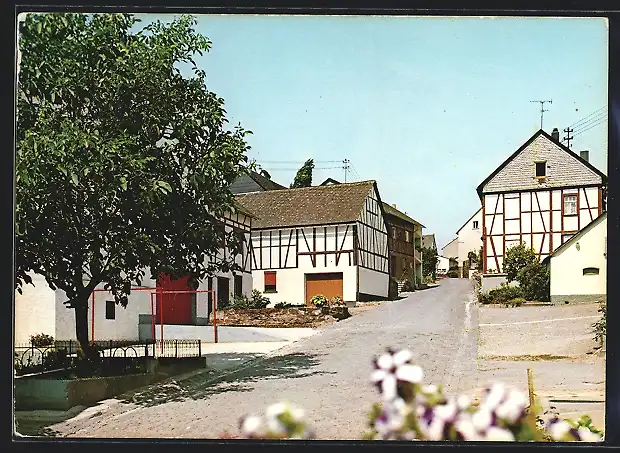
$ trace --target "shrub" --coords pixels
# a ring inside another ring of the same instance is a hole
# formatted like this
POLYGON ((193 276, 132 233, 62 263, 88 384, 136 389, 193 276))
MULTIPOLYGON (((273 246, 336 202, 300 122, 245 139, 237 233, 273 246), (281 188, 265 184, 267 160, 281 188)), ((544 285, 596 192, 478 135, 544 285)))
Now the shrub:
POLYGON ((346 306, 346 304, 340 296, 335 296, 329 301, 329 305, 332 306, 336 307, 341 306, 346 306))
POLYGON ((517 275, 520 270, 533 263, 538 263, 538 258, 534 250, 526 247, 524 243, 519 244, 511 247, 506 251, 506 256, 503 263, 503 270, 507 275, 508 283, 517 279, 517 275))
POLYGON ((493 300, 491 296, 488 292, 478 291, 477 296, 478 302, 482 304, 489 304, 493 302, 493 300))
POLYGON ((267 297, 263 296, 261 292, 257 290, 253 290, 251 294, 251 298, 249 298, 245 295, 236 296, 232 299, 231 303, 224 307, 222 307, 223 310, 230 309, 260 309, 265 308, 269 305, 270 301, 267 297))
POLYGON ((601 319, 592 325, 594 329, 593 332, 595 335, 594 340, 599 343, 602 344, 606 336, 606 303, 602 302, 598 310, 599 313, 602 313, 601 319))
POLYGON ((311 300, 312 305, 313 305, 318 308, 327 307, 329 303, 329 300, 324 296, 320 294, 312 297, 311 300))
POLYGON ((454 269, 450 269, 447 273, 447 277, 452 278, 458 278, 459 276, 458 270, 454 269))
POLYGON ((511 286, 506 283, 502 283, 500 286, 489 291, 489 296, 493 303, 505 303, 513 299, 522 297, 522 289, 518 286, 511 286))
POLYGON ((415 291, 415 286, 413 282, 410 279, 406 279, 402 287, 402 291, 405 292, 410 292, 415 291))
POLYGON ((516 278, 522 290, 523 295, 527 300, 550 301, 550 274, 548 268, 544 265, 538 262, 534 262, 527 265, 518 272, 516 278))
POLYGON ((30 342, 32 346, 37 347, 43 347, 52 346, 54 343, 54 339, 52 336, 44 334, 39 334, 35 335, 30 336, 30 342))
POLYGON ((274 306, 275 309, 285 309, 298 307, 301 305, 296 305, 286 302, 278 302, 280 303, 276 303, 274 306))
POLYGON ((505 305, 505 306, 510 307, 519 307, 523 305, 526 301, 525 299, 521 297, 517 297, 506 302, 505 305))

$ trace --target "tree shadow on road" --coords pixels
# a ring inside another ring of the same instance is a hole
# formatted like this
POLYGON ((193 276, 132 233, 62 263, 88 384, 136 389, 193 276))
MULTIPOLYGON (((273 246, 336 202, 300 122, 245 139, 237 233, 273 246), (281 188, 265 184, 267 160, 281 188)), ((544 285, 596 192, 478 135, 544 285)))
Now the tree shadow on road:
POLYGON ((156 384, 143 391, 128 395, 122 402, 135 404, 146 407, 155 406, 163 403, 205 399, 211 396, 229 392, 249 392, 253 390, 252 383, 268 379, 294 379, 323 374, 331 374, 335 372, 317 371, 309 371, 320 363, 315 354, 292 353, 257 361, 229 372, 223 371, 226 375, 210 370, 195 374, 183 379, 173 380, 160 384, 156 384))

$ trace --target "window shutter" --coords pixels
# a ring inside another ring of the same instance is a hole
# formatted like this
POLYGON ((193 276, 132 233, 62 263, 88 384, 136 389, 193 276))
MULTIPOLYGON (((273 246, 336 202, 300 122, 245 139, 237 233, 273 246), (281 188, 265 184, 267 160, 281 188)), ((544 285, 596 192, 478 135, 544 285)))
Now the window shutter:
POLYGON ((276 272, 270 271, 269 272, 265 272, 264 277, 265 283, 263 283, 267 286, 275 286, 276 284, 276 272))

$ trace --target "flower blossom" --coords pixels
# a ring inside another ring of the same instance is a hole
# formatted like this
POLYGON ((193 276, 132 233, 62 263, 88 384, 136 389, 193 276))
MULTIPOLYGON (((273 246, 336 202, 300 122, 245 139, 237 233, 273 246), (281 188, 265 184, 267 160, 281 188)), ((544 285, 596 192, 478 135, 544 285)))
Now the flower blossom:
POLYGON ((420 384, 423 378, 423 373, 420 367, 411 363, 413 356, 410 351, 406 350, 395 351, 388 349, 388 351, 374 360, 375 371, 371 374, 371 381, 378 387, 384 401, 389 401, 393 400, 398 396, 402 397, 403 393, 402 388, 405 383, 415 384, 420 384))

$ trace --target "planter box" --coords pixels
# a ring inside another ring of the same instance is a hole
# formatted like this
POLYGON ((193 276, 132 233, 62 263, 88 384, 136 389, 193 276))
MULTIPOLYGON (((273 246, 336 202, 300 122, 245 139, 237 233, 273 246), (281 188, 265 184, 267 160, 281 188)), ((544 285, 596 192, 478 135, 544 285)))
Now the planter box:
POLYGON ((206 358, 184 358, 182 359, 167 359, 160 361, 156 359, 148 360, 148 373, 121 376, 67 379, 56 379, 29 377, 17 377, 14 381, 14 390, 15 410, 68 410, 75 406, 90 406, 102 400, 110 398, 134 389, 155 383, 173 375, 182 373, 206 367, 206 358))

